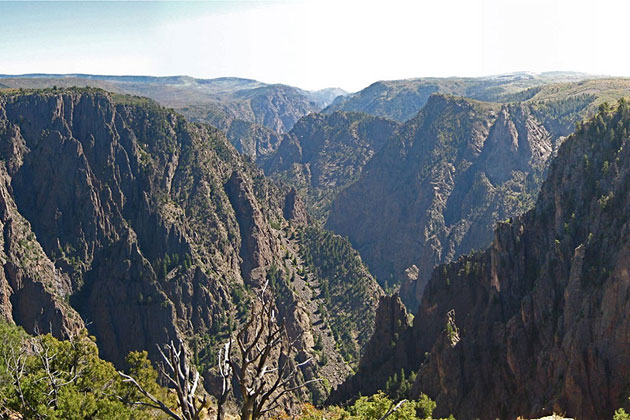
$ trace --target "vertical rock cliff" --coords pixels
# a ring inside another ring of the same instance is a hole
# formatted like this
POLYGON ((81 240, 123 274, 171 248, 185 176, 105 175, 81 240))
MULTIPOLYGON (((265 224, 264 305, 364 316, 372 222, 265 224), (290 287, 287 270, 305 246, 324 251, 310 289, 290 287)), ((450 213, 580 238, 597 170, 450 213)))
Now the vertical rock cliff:
MULTIPOLYGON (((536 417, 556 411, 578 418, 611 418, 615 407, 626 405, 630 383, 630 319, 627 314, 630 303, 630 235, 630 146, 630 106, 622 100, 617 107, 602 106, 599 113, 561 145, 534 207, 522 216, 500 224, 496 230, 491 246, 485 251, 461 257, 455 262, 437 267, 433 272, 412 327, 400 335, 411 337, 398 343, 391 356, 396 364, 398 348, 413 349, 407 356, 419 371, 412 394, 426 393, 438 403, 437 415, 453 413, 458 419, 536 417)), ((371 372, 359 370, 364 381, 369 380, 371 372)))
POLYGON ((405 271, 413 265, 417 267, 417 281, 406 283, 401 292, 405 301, 412 306, 421 299, 424 287, 435 264, 449 261, 464 253, 485 247, 491 242, 493 225, 507 216, 523 212, 532 204, 556 140, 526 105, 517 104, 506 105, 478 102, 466 99, 434 94, 416 117, 404 124, 384 147, 365 167, 358 181, 339 194, 333 203, 326 227, 349 237, 381 284, 397 285, 406 280, 405 271))

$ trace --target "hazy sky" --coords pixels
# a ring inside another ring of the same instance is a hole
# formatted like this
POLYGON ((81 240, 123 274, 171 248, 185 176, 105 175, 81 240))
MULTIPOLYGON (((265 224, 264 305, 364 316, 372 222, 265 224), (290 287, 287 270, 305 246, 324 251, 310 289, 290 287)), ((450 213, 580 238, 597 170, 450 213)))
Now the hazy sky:
POLYGON ((0 73, 78 73, 156 75, 187 75, 203 78, 236 76, 289 84, 309 89, 337 86, 352 91, 362 88, 377 80, 427 76, 476 76, 518 71, 572 70, 592 73, 630 76, 630 56, 627 52, 629 1, 536 0, 415 0, 411 1, 327 0, 263 1, 155 2, 0 2, 0 73))

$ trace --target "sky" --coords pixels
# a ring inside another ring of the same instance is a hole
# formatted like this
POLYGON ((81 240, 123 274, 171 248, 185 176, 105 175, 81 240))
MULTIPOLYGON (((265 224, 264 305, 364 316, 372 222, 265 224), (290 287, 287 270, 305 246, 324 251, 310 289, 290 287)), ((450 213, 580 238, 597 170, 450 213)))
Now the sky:
POLYGON ((307 89, 335 87, 356 91, 376 81, 418 77, 480 76, 520 71, 574 71, 630 77, 630 56, 627 52, 627 20, 630 15, 630 2, 618 0, 433 0, 380 0, 275 0, 197 2, 169 1, 112 2, 0 1, 0 74, 47 73, 81 73, 127 75, 187 75, 200 78, 231 76, 250 78, 269 83, 283 83, 307 89))

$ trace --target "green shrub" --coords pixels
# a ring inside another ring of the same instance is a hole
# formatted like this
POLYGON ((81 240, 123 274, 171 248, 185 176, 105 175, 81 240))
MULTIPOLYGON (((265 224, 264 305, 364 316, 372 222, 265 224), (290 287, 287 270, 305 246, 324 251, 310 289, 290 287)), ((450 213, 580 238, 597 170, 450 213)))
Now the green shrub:
MULTIPOLYGON (((0 325, 0 407, 5 407, 12 412, 19 413, 25 418, 68 419, 105 419, 164 418, 161 414, 150 408, 128 404, 133 401, 144 401, 143 397, 129 384, 123 382, 112 364, 99 358, 97 346, 85 330, 73 339, 64 341, 58 340, 49 334, 31 337, 19 328, 2 321, 0 325)), ((144 353, 131 353, 127 360, 131 367, 131 371, 149 391, 169 401, 167 392, 157 384, 157 374, 144 353)))
POLYGON ((614 414, 613 420, 630 420, 630 414, 626 413, 624 409, 623 408, 619 408, 614 414))

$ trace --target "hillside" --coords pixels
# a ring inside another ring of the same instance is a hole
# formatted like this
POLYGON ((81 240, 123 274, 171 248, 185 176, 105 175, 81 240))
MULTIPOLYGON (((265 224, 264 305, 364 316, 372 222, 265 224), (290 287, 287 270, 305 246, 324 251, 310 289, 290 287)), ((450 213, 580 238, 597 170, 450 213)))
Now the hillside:
MULTIPOLYGON (((419 372, 411 396, 424 392, 437 401, 439 415, 451 412, 459 419, 534 417, 560 412, 576 418, 611 418, 616 407, 627 405, 630 325, 627 315, 630 281, 628 277, 628 216, 630 212, 630 157, 629 152, 630 106, 622 100, 617 107, 601 106, 599 113, 562 144, 534 207, 522 216, 500 224, 495 232, 492 244, 487 250, 462 257, 455 262, 437 267, 433 272, 412 327, 405 327, 404 311, 394 310, 400 303, 381 305, 377 319, 389 315, 393 324, 403 325, 393 345, 380 365, 419 372)), ((374 371, 364 368, 333 397, 343 399, 349 391, 357 394, 366 383, 372 386, 395 372, 374 371)), ((366 350, 377 346, 381 349, 391 333, 377 329, 366 350)))
MULTIPOLYGON (((325 102, 321 102, 321 97, 294 87, 283 85, 266 85, 238 90, 206 99, 200 99, 195 101, 181 102, 186 96, 174 95, 178 102, 174 107, 191 120, 210 123, 221 128, 229 128, 234 121, 242 120, 258 124, 279 133, 290 131, 297 120, 311 112, 317 112, 324 106, 325 102)), ((169 100, 159 101, 167 106, 172 106, 169 100)))
MULTIPOLYGON (((362 289, 353 295, 341 293, 333 302, 318 294, 318 284, 329 284, 331 290, 338 278, 329 279, 320 259, 303 263, 302 256, 312 254, 314 244, 297 239, 304 212, 296 196, 268 182, 260 171, 240 156, 221 132, 206 125, 189 123, 181 116, 148 100, 91 89, 72 88, 29 91, 6 91, 0 94, 0 219, 4 233, 1 240, 0 315, 32 332, 51 332, 59 338, 86 326, 97 339, 101 356, 120 367, 129 351, 146 349, 155 360, 157 345, 182 338, 207 378, 211 378, 217 345, 246 314, 251 293, 267 279, 273 283, 277 296, 276 303, 292 331, 301 336, 300 349, 308 354, 325 351, 328 361, 305 368, 304 375, 321 374, 332 386, 344 379, 370 333, 380 289, 355 253, 344 253, 350 265, 344 275, 361 279, 362 289), (325 324, 320 324, 319 306, 329 314, 325 324), (323 336, 315 350, 315 337, 323 336), (333 308, 348 308, 344 313, 333 308)), ((310 389, 316 399, 325 397, 327 390, 322 382, 310 389)), ((317 252, 330 252, 350 245, 341 243, 326 251, 318 244, 317 252)))

